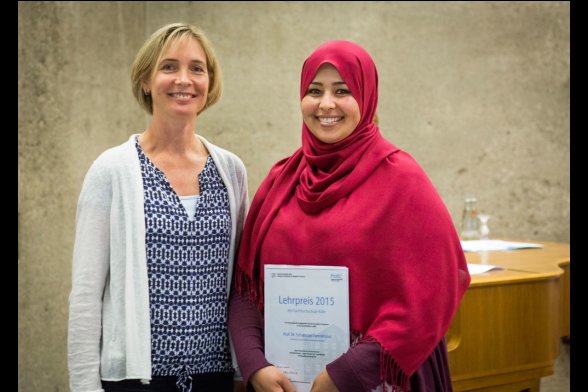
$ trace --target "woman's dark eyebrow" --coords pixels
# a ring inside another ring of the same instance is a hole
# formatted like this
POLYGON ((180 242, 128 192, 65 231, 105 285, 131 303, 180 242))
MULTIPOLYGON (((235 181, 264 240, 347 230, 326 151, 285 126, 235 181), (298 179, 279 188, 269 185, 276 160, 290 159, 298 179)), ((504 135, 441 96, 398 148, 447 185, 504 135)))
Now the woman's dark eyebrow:
MULTIPOLYGON (((337 81, 339 82, 334 82, 333 85, 345 85, 347 84, 343 81, 337 81)), ((324 84, 320 82, 314 82, 314 81, 310 83, 312 85, 313 84, 322 86, 324 84)))

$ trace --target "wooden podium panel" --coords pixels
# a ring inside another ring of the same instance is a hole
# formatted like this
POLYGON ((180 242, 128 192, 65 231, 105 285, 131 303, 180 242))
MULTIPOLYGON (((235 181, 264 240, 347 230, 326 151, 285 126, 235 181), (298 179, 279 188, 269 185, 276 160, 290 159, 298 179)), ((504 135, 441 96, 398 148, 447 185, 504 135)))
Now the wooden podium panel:
POLYGON ((473 275, 471 284, 462 301, 446 337, 448 347, 451 376, 455 391, 539 392, 540 378, 553 374, 553 364, 559 353, 561 336, 569 336, 569 244, 536 242, 544 245, 544 248, 507 251, 466 252, 468 263, 490 264, 505 267, 506 270, 494 271, 473 275))

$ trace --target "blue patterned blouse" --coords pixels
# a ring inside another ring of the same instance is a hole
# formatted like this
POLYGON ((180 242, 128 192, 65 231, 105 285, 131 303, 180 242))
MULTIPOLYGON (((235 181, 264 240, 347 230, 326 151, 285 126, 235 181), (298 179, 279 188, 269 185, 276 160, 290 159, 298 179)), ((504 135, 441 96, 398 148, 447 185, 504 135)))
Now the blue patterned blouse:
POLYGON ((227 315, 227 280, 231 223, 228 192, 210 155, 199 177, 200 195, 197 199, 195 217, 188 217, 186 210, 165 176, 148 158, 136 141, 144 186, 147 261, 149 283, 152 344, 152 375, 157 376, 178 376, 178 386, 180 390, 191 390, 191 375, 196 374, 233 372, 228 340, 227 315))

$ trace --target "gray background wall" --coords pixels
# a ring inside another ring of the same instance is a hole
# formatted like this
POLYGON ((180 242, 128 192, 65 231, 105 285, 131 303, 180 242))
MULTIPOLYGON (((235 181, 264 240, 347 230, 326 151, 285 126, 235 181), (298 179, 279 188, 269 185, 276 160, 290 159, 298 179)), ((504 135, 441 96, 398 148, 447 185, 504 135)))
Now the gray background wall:
POLYGON ((360 43, 372 54, 380 73, 379 118, 383 136, 413 155, 429 175, 459 227, 464 196, 476 195, 480 211, 491 214, 491 237, 569 242, 570 236, 570 84, 570 2, 361 2, 18 2, 18 189, 19 391, 68 391, 66 348, 68 301, 76 204, 83 177, 95 157, 106 148, 124 142, 132 132, 142 132, 149 120, 134 101, 130 91, 129 66, 138 48, 152 31, 169 22, 184 21, 200 25, 214 44, 224 72, 225 89, 222 101, 199 117, 196 130, 210 140, 238 154, 248 167, 251 196, 274 162, 292 153, 299 145, 301 124, 298 97, 300 66, 313 49, 328 39, 347 39, 360 43))

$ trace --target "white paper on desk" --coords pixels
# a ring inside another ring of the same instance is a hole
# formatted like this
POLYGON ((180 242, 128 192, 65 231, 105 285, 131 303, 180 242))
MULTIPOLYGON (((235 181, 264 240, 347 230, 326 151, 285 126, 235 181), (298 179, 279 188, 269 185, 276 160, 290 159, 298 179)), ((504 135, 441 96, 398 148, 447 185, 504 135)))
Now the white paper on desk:
POLYGON ((467 263, 468 270, 471 276, 472 275, 479 274, 487 272, 493 270, 504 270, 507 268, 493 265, 481 264, 467 263))
POLYGON ((498 240, 469 240, 465 241, 460 241, 464 252, 496 251, 501 250, 510 250, 530 248, 541 248, 544 246, 542 244, 538 244, 518 242, 513 242, 498 240))
POLYGON ((334 360, 348 349, 350 341, 349 318, 349 296, 348 267, 274 265, 264 266, 264 293, 265 355, 268 361, 282 370, 294 385, 298 392, 309 392, 317 374, 324 369, 326 364, 334 360))

